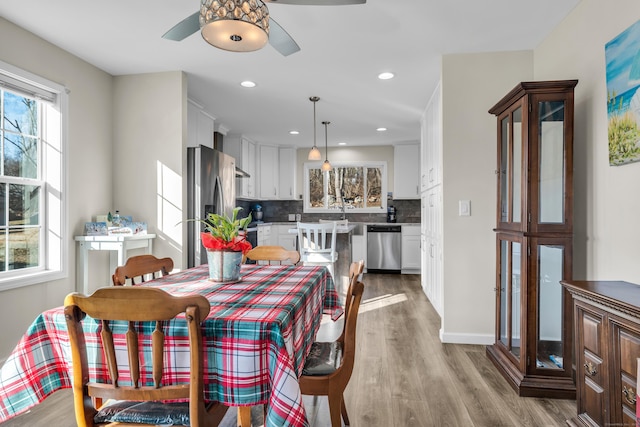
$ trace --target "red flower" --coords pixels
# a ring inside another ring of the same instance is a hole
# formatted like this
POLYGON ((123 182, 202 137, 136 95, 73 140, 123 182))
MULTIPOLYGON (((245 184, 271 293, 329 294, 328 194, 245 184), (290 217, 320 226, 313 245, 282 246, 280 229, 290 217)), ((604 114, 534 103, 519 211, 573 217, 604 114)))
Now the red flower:
POLYGON ((253 246, 247 241, 245 236, 237 236, 231 241, 226 241, 218 237, 213 236, 207 232, 201 232, 201 238, 203 246, 208 249, 217 250, 239 252, 246 254, 253 246))

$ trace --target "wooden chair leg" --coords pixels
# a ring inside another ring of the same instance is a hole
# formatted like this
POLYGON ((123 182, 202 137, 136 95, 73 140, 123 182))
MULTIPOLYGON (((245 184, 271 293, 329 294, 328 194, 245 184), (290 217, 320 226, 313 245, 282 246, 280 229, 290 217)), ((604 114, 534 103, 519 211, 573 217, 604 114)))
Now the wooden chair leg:
POLYGON ((212 406, 214 407, 206 408, 209 415, 209 419, 208 422, 211 422, 211 425, 218 426, 226 414, 226 412, 230 408, 222 404, 218 403, 212 406))
POLYGON ((333 395, 329 394, 328 398, 331 422, 332 427, 341 427, 341 404, 342 396, 335 393, 333 395))
POLYGON ((341 410, 342 418, 344 421, 345 426, 350 426, 350 424, 344 399, 344 395, 342 395, 341 402, 341 410))
POLYGON ((237 423, 238 427, 251 427, 251 407, 249 406, 239 406, 238 408, 237 423))

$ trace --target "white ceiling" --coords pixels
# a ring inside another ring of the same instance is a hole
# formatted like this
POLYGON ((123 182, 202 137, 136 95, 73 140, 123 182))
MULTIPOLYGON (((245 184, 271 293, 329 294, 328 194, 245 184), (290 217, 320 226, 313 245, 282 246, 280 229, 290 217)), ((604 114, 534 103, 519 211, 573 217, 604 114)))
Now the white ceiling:
POLYGON ((329 121, 329 147, 343 141, 351 145, 385 145, 420 139, 420 117, 439 79, 441 56, 445 54, 534 49, 580 0, 369 0, 363 5, 335 6, 304 6, 267 3, 270 14, 299 44, 302 50, 285 58, 269 45, 259 51, 247 53, 226 52, 210 46, 197 33, 180 42, 162 39, 161 35, 178 22, 199 9, 199 0, 1 0, 0 16, 28 30, 113 75, 185 70, 189 81, 189 97, 203 106, 230 133, 240 133, 257 142, 311 147, 313 139, 313 106, 308 97, 317 95, 318 146, 324 145, 324 131, 320 121, 329 121), (381 71, 393 71, 397 77, 387 81, 377 80, 381 71), (258 83, 254 89, 243 88, 238 83, 248 79, 258 83), (290 129, 300 130, 300 136, 288 135, 290 129), (387 127, 387 132, 376 132, 377 127, 387 127))

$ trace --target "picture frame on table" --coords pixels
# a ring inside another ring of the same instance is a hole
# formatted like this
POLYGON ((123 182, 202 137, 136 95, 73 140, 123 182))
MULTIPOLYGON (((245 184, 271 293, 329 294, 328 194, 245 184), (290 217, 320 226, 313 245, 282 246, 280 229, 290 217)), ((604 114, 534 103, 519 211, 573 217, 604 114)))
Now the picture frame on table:
POLYGON ((86 222, 85 224, 84 235, 89 236, 105 236, 109 234, 107 224, 106 222, 86 222))

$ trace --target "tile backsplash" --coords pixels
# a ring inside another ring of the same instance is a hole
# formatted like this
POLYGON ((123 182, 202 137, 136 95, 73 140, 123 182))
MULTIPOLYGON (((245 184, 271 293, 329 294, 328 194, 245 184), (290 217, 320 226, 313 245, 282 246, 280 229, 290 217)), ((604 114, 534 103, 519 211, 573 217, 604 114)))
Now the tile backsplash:
MULTIPOLYGON (((314 222, 320 219, 341 219, 342 212, 330 213, 303 213, 303 203, 301 200, 281 201, 256 201, 236 200, 236 206, 242 207, 241 215, 246 216, 250 211, 252 206, 257 203, 261 205, 263 209, 263 221, 268 222, 288 222, 288 214, 301 214, 301 221, 314 222)), ((420 210, 421 206, 420 200, 392 200, 387 205, 396 207, 397 211, 397 223, 419 223, 421 218, 421 214, 420 210)), ((386 210, 379 213, 350 213, 347 211, 346 218, 352 222, 386 222, 387 215, 386 210)))

